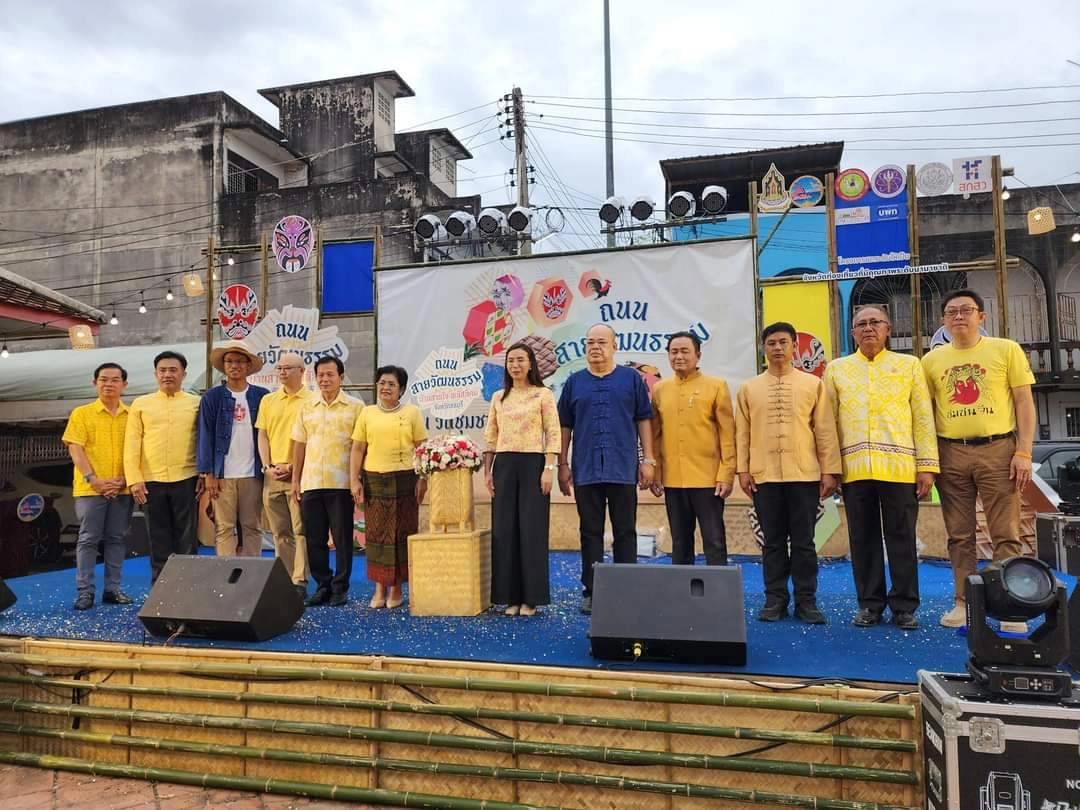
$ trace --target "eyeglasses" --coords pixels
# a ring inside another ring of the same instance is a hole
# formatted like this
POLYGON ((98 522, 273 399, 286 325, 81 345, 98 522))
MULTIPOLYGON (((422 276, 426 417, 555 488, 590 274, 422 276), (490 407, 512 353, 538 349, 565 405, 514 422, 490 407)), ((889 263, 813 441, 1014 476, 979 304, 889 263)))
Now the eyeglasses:
POLYGON ((967 317, 979 311, 979 307, 969 306, 964 307, 950 308, 945 309, 943 313, 944 317, 949 318, 955 318, 959 316, 967 317))
POLYGON ((861 330, 868 327, 876 329, 885 325, 888 325, 888 321, 877 319, 872 319, 870 320, 865 320, 857 322, 853 324, 853 329, 857 330, 861 330))

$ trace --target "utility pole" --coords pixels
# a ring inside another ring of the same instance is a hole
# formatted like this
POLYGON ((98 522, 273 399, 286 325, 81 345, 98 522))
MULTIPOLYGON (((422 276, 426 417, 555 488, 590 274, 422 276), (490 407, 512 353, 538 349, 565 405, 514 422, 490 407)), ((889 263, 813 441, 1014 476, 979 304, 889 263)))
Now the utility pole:
MULTIPOLYGON (((609 0, 604 0, 603 8, 604 50, 605 102, 605 138, 606 160, 606 196, 610 199, 614 194, 613 133, 612 87, 611 74, 610 25, 610 17, 609 0)), ((609 229, 607 236, 607 243, 609 248, 615 246, 615 232, 609 229)))
MULTIPOLYGON (((529 208, 529 182, 525 135, 525 120, 522 93, 520 88, 515 86, 512 91, 513 117, 516 165, 515 172, 515 178, 517 185, 517 204, 522 207, 529 208)), ((530 255, 532 251, 531 232, 532 223, 530 221, 530 230, 524 233, 519 250, 519 255, 530 255)))

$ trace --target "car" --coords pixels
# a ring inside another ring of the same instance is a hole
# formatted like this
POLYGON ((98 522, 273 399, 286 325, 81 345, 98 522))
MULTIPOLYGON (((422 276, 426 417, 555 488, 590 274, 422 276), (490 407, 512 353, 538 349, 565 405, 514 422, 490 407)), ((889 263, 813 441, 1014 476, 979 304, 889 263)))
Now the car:
POLYGON ((1032 450, 1032 464, 1037 466, 1035 473, 1052 487, 1062 500, 1071 501, 1080 501, 1080 440, 1035 441, 1032 450))

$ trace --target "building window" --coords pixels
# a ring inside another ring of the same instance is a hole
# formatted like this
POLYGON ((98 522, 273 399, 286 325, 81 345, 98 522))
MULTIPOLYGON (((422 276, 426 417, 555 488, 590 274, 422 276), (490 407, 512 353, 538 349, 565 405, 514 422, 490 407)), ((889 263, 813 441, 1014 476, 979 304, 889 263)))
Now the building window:
POLYGON ((447 157, 444 163, 444 168, 446 179, 451 183, 456 183, 456 161, 448 157, 447 157))
POLYGON ((377 109, 379 117, 387 124, 392 124, 393 109, 391 100, 386 94, 380 91, 376 91, 377 101, 377 109))
POLYGON ((255 164, 232 151, 227 151, 226 194, 255 193, 268 190, 275 190, 279 187, 278 179, 255 164))
POLYGON ((443 172, 443 163, 442 154, 438 146, 432 143, 431 148, 431 175, 442 174, 443 172))
POLYGON ((1066 437, 1071 438, 1080 437, 1080 407, 1065 407, 1065 425, 1066 437))

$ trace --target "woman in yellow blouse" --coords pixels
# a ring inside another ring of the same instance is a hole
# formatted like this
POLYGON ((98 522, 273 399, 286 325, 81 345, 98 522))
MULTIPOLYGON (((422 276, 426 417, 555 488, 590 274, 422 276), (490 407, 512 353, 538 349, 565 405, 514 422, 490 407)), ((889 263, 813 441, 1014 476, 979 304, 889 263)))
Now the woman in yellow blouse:
POLYGON ((427 484, 413 470, 414 448, 427 437, 422 415, 415 405, 401 403, 401 397, 407 385, 408 375, 405 369, 395 366, 383 366, 376 370, 377 404, 364 407, 356 422, 350 459, 350 480, 354 501, 360 505, 362 487, 366 526, 366 565, 368 579, 375 582, 375 592, 369 606, 373 608, 395 608, 403 604, 402 585, 408 579, 407 537, 418 532, 419 508, 427 484))
POLYGON ((548 545, 550 493, 560 445, 560 427, 553 393, 542 383, 532 347, 517 343, 505 353, 504 389, 493 396, 485 433, 487 448, 484 455, 486 484, 492 499, 492 601, 496 604, 507 604, 506 615, 534 615, 538 606, 550 603, 548 545))

